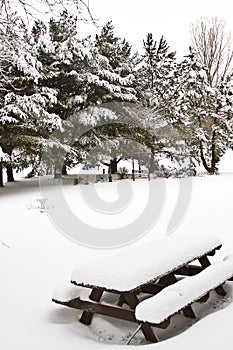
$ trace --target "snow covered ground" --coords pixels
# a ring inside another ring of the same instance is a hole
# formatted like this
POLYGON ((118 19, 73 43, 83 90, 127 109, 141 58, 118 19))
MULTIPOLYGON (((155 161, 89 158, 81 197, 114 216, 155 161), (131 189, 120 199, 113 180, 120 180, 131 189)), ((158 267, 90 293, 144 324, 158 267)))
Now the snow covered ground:
MULTIPOLYGON (((56 287, 69 284, 71 273, 81 265, 111 255, 117 251, 124 251, 166 234, 167 226, 176 202, 178 190, 178 179, 166 179, 166 202, 158 221, 150 232, 134 243, 119 249, 109 250, 93 249, 78 245, 61 234, 51 222, 37 199, 42 198, 37 179, 20 179, 15 183, 6 185, 0 192, 1 229, 0 234, 0 274, 1 278, 0 299, 0 321, 1 327, 0 348, 4 350, 22 349, 26 350, 49 349, 54 350, 101 349, 124 348, 127 341, 136 328, 135 324, 95 315, 92 325, 88 327, 78 322, 80 312, 53 304, 51 298, 56 287)), ((198 316, 198 321, 188 320, 179 314, 174 317, 168 329, 157 331, 161 343, 147 345, 140 331, 132 342, 131 349, 187 350, 202 349, 206 348, 214 350, 231 350, 233 341, 232 327, 233 311, 233 282, 227 282, 227 296, 223 298, 212 293, 210 300, 205 304, 195 304, 194 308, 198 316)), ((233 190, 233 152, 227 152, 221 163, 219 176, 194 177, 191 203, 181 224, 173 234, 180 233, 184 234, 207 233, 219 236, 224 247, 213 260, 233 253, 233 219, 232 212, 233 190)), ((135 199, 126 207, 127 215, 117 213, 117 225, 124 225, 129 221, 133 221, 139 214, 141 206, 145 205, 148 182, 142 179, 131 183, 135 199)), ((80 211, 83 220, 90 220, 90 212, 80 195, 79 187, 67 184, 63 189, 67 201, 77 216, 80 211)), ((116 198, 116 183, 96 184, 97 193, 107 202, 116 198)), ((110 220, 108 215, 93 213, 94 225, 116 225, 112 214, 110 220)))

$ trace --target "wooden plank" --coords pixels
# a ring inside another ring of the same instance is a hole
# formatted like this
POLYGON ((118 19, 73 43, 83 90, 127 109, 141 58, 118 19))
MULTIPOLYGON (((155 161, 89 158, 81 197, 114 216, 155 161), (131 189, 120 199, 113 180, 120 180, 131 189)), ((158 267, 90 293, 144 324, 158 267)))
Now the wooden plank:
POLYGON ((138 323, 138 322, 135 317, 135 313, 133 310, 129 310, 114 306, 112 306, 104 304, 100 304, 96 302, 87 301, 81 300, 78 298, 68 301, 64 302, 56 300, 53 299, 54 302, 68 307, 89 312, 93 314, 97 313, 98 314, 124 320, 133 322, 138 323))
MULTIPOLYGON (((57 299, 52 299, 55 303, 69 307, 74 309, 83 310, 94 313, 103 315, 122 320, 130 321, 131 322, 138 323, 138 321, 135 317, 135 313, 134 310, 130 310, 104 304, 99 304, 95 302, 84 301, 79 299, 74 299, 66 302, 55 300, 57 299)), ((143 329, 147 335, 149 341, 156 342, 157 340, 154 334, 152 335, 149 329, 150 326, 147 322, 146 325, 142 325, 143 329)), ((152 325, 158 328, 166 329, 170 323, 169 319, 159 324, 152 325)))
POLYGON ((191 265, 188 265, 184 266, 178 269, 174 272, 175 275, 192 276, 196 275, 197 274, 203 270, 204 269, 200 266, 191 265))
POLYGON ((168 285, 162 284, 150 284, 146 285, 141 288, 141 292, 144 293, 155 295, 156 294, 166 287, 168 285))

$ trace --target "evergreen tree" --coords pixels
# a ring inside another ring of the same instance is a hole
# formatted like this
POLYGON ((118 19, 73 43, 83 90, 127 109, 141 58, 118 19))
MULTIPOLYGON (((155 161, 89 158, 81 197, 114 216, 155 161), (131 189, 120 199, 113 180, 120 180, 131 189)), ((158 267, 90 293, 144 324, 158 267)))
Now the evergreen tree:
POLYGON ((176 99, 176 76, 177 64, 175 56, 175 53, 169 50, 169 46, 164 38, 162 36, 159 42, 154 41, 152 34, 150 32, 144 42, 144 50, 145 52, 139 65, 139 68, 137 72, 137 91, 140 103, 140 105, 145 107, 145 111, 140 119, 145 124, 150 128, 152 133, 158 124, 167 124, 167 118, 170 121, 176 99))
POLYGON ((112 21, 108 21, 102 29, 99 35, 96 35, 96 46, 98 49, 100 54, 108 59, 110 65, 115 73, 119 74, 122 78, 132 73, 134 66, 134 61, 136 56, 131 54, 131 48, 130 44, 125 40, 127 39, 122 39, 116 36, 115 37, 114 28, 112 21))
POLYGON ((217 166, 221 157, 229 146, 230 141, 232 137, 232 132, 231 127, 233 112, 233 107, 231 95, 232 93, 232 80, 229 78, 216 87, 211 87, 208 82, 205 68, 197 60, 194 53, 190 50, 190 54, 180 63, 178 71, 179 81, 177 88, 177 102, 175 118, 177 118, 176 126, 182 131, 183 136, 186 141, 187 147, 189 146, 194 158, 201 161, 206 171, 211 174, 215 174, 218 170, 217 166))
POLYGON ((145 74, 146 78, 144 87, 148 89, 157 87, 158 82, 166 78, 169 74, 169 70, 172 69, 172 64, 175 58, 175 52, 169 52, 169 46, 163 36, 159 39, 161 40, 157 43, 153 38, 152 33, 148 33, 145 41, 143 41, 144 47, 145 52, 143 56, 143 62, 144 64, 142 69, 145 69, 145 74))
POLYGON ((39 86, 38 82, 41 75, 41 64, 37 58, 37 54, 33 48, 30 35, 21 19, 13 15, 11 25, 6 26, 5 31, 0 33, 6 36, 17 38, 12 46, 9 41, 9 45, 3 45, 2 49, 1 74, 3 78, 1 81, 0 104, 0 144, 4 152, 10 157, 8 163, 4 163, 8 174, 8 181, 13 181, 13 167, 21 168, 29 165, 35 162, 40 150, 40 145, 46 141, 51 131, 60 126, 60 120, 58 116, 53 113, 50 113, 49 109, 56 100, 56 91, 45 86, 39 86))
MULTIPOLYGON (((78 35, 77 30, 77 19, 65 10, 58 19, 51 19, 47 29, 38 21, 33 29, 34 43, 38 55, 38 59, 42 64, 42 77, 39 81, 39 84, 48 86, 56 90, 57 94, 57 101, 51 110, 55 113, 60 116, 65 132, 55 133, 61 142, 66 144, 67 140, 76 140, 73 152, 74 159, 67 154, 67 164, 71 166, 73 162, 75 165, 78 159, 80 159, 85 147, 75 139, 81 135, 75 135, 75 130, 79 131, 81 126, 90 127, 95 126, 98 120, 109 118, 113 118, 113 113, 108 113, 103 116, 103 110, 98 107, 101 103, 117 101, 136 101, 136 93, 133 87, 133 77, 131 73, 132 69, 126 70, 126 57, 130 53, 124 53, 128 44, 124 44, 122 50, 122 63, 117 65, 117 68, 113 67, 111 60, 112 56, 108 57, 103 55, 104 38, 101 36, 101 46, 92 41, 90 37, 81 40, 78 35), (92 111, 97 106, 95 112, 92 111), (87 111, 84 113, 79 113, 82 111, 87 111)), ((86 149, 87 151, 91 142, 86 141, 86 149)), ((98 139, 98 134, 94 136, 98 139)))
POLYGON ((156 168, 159 169, 158 161, 162 158, 169 157, 180 170, 175 173, 180 176, 186 173, 193 173, 193 164, 191 160, 189 152, 185 152, 182 141, 182 136, 175 124, 175 116, 177 113, 177 100, 179 96, 177 92, 179 85, 179 78, 177 72, 178 64, 175 57, 175 52, 170 51, 169 46, 163 36, 157 43, 150 32, 144 42, 144 53, 137 72, 137 90, 140 103, 138 111, 134 112, 137 122, 151 134, 149 146, 149 150, 152 155, 152 159, 157 162, 156 168), (188 161, 186 165, 181 165, 185 156, 188 161))
POLYGON ((12 24, 6 26, 5 30, 1 32, 1 36, 5 38, 2 47, 1 74, 3 78, 1 81, 0 104, 0 145, 5 153, 9 155, 9 161, 4 165, 7 169, 8 181, 13 181, 13 167, 23 167, 28 165, 34 157, 40 140, 46 138, 51 129, 59 124, 59 118, 54 114, 48 113, 47 108, 53 103, 56 98, 55 91, 46 87, 38 87, 38 80, 41 74, 40 70, 41 66, 37 59, 30 42, 30 37, 23 23, 19 17, 12 16, 12 24), (8 37, 9 41, 11 37, 18 38, 14 41, 14 45, 6 44, 8 37))

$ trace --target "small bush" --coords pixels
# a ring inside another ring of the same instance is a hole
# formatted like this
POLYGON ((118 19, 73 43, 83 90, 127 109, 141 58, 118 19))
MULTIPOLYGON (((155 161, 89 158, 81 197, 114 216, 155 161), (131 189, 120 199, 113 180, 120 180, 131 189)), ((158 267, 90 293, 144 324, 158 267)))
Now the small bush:
POLYGON ((119 179, 125 179, 126 177, 127 172, 128 174, 128 169, 126 167, 122 167, 118 169, 118 173, 119 179))

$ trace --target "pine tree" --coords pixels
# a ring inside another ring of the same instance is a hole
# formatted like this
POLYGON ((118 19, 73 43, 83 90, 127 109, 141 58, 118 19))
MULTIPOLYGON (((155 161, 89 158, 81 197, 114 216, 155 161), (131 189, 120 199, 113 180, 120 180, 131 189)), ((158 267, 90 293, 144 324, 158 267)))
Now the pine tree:
POLYGON ((182 132, 184 138, 194 157, 197 161, 201 161, 206 171, 211 174, 215 174, 218 170, 217 166, 222 156, 228 147, 232 134, 231 128, 233 107, 231 98, 232 88, 232 80, 228 77, 228 81, 222 82, 218 87, 211 87, 208 82, 205 69, 198 61, 195 56, 194 52, 191 50, 189 55, 180 63, 178 71, 179 83, 177 86, 177 104, 176 113, 174 116, 177 120, 176 125, 182 132))
MULTIPOLYGON (((185 156, 184 147, 180 146, 182 142, 182 136, 176 128, 175 120, 177 100, 179 96, 177 92, 179 84, 179 78, 177 72, 177 68, 178 64, 175 56, 175 52, 170 51, 169 45, 162 36, 158 42, 154 40, 150 32, 144 42, 144 53, 137 72, 137 90, 140 103, 140 107, 135 114, 138 124, 147 130, 151 135, 148 146, 154 160, 168 157, 172 160, 177 159, 178 164, 185 156)), ((193 170, 193 165, 188 152, 186 155, 188 159, 190 170, 186 169, 187 173, 193 170)), ((183 165, 180 171, 185 172, 183 165)), ((158 163, 156 166, 158 171, 158 163)))
POLYGON ((114 72, 118 73, 122 78, 132 73, 133 65, 133 61, 135 58, 131 53, 131 48, 130 44, 125 40, 127 39, 122 39, 116 36, 115 37, 114 28, 112 21, 108 21, 102 29, 99 35, 96 35, 96 46, 98 49, 100 54, 108 59, 109 63, 112 68, 114 72))
POLYGON ((158 83, 158 79, 164 79, 169 72, 169 69, 171 69, 171 65, 175 58, 175 52, 169 52, 169 46, 163 36, 161 38, 159 42, 154 41, 152 33, 148 33, 145 41, 143 41, 144 47, 145 52, 143 56, 143 69, 145 69, 145 74, 147 79, 146 79, 144 87, 154 89, 158 83))
MULTIPOLYGON (((60 116, 65 132, 55 133, 62 143, 71 142, 75 140, 73 151, 74 160, 68 154, 66 160, 68 165, 76 164, 77 160, 81 158, 81 153, 88 150, 94 140, 86 141, 86 148, 83 141, 77 142, 76 138, 81 136, 75 134, 75 130, 79 131, 81 126, 90 127, 95 126, 98 121, 114 118, 114 113, 103 113, 102 109, 98 107, 101 103, 120 101, 136 101, 136 93, 133 87, 134 82, 132 72, 132 68, 127 68, 127 61, 126 59, 129 55, 128 45, 125 41, 121 41, 122 45, 121 51, 116 68, 111 61, 113 55, 105 56, 103 50, 105 38, 101 35, 101 45, 97 44, 97 41, 93 42, 90 37, 84 39, 80 39, 77 30, 77 19, 65 10, 58 19, 51 19, 47 30, 39 21, 33 29, 36 51, 39 52, 38 60, 42 63, 42 77, 39 81, 39 84, 47 86, 56 90, 57 94, 57 101, 51 110, 55 113, 60 116)), ((95 134, 95 138, 100 140, 101 135, 95 134)), ((119 50, 118 44, 116 47, 119 50)))
MULTIPOLYGON (((135 71, 137 59, 137 55, 131 53, 131 46, 127 41, 116 36, 114 32, 114 27, 111 20, 102 28, 100 33, 96 35, 95 44, 102 67, 100 71, 100 76, 103 78, 108 80, 111 85, 111 94, 107 93, 102 100, 102 102, 131 102, 135 103, 137 101, 135 85, 135 71)), ((117 173, 117 166, 122 157, 120 147, 125 142, 121 140, 123 136, 125 137, 130 139, 132 131, 129 127, 127 129, 127 116, 121 113, 121 118, 117 121, 125 123, 125 129, 124 136, 122 134, 122 129, 119 124, 114 126, 116 130, 109 129, 107 125, 103 132, 111 139, 109 142, 105 141, 105 145, 109 144, 107 154, 106 153, 106 147, 103 146, 102 162, 105 158, 105 164, 108 164, 110 173, 117 173)), ((96 92, 98 95, 98 88, 96 92)))
POLYGON ((32 48, 30 41, 30 36, 20 18, 12 16, 12 22, 11 26, 6 26, 5 30, 1 31, 1 35, 4 39, 2 49, 1 72, 3 78, 1 82, 0 107, 0 127, 1 131, 0 138, 0 144, 4 152, 10 157, 8 162, 4 164, 7 169, 8 181, 13 181, 13 167, 22 167, 27 166, 33 159, 41 139, 46 139, 51 129, 59 124, 59 118, 54 114, 48 113, 47 108, 56 100, 55 91, 46 87, 38 88, 38 80, 41 74, 40 70, 41 66, 32 48), (9 41, 12 36, 15 40, 13 45, 9 42, 7 45, 7 37, 9 41))
POLYGON ((99 35, 97 35, 94 43, 98 54, 99 67, 97 73, 101 79, 106 80, 110 84, 108 90, 103 97, 102 102, 119 101, 135 102, 136 98, 134 70, 135 70, 135 55, 131 55, 131 47, 127 41, 116 36, 114 32, 114 26, 110 20, 102 29, 99 35))
POLYGON ((175 56, 175 53, 170 51, 169 46, 165 39, 162 36, 159 42, 154 41, 152 34, 150 32, 144 42, 144 50, 145 52, 139 65, 139 68, 137 72, 137 90, 138 96, 141 106, 144 106, 145 110, 141 119, 151 130, 156 129, 157 124, 167 124, 167 119, 171 117, 176 99, 176 76, 177 64, 175 56))

